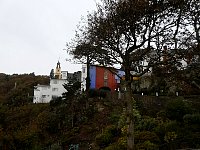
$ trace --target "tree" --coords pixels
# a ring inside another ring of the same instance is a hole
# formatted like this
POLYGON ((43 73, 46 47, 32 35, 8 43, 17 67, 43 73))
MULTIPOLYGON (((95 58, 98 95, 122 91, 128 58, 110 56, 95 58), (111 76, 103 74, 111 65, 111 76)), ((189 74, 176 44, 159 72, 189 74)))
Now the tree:
POLYGON ((55 78, 54 73, 54 69, 52 69, 50 73, 50 78, 53 79, 55 78))
POLYGON ((68 92, 63 93, 63 97, 65 100, 66 105, 67 103, 67 107, 71 115, 71 124, 73 128, 74 126, 74 122, 75 122, 74 120, 76 116, 79 105, 78 106, 79 101, 79 97, 81 85, 81 83, 77 81, 77 82, 65 84, 64 87, 67 91, 68 92))
MULTIPOLYGON (((130 150, 134 149, 134 127, 132 111, 133 109, 131 84, 133 81, 133 76, 141 76, 150 70, 150 68, 160 65, 166 74, 170 68, 170 73, 177 72, 181 67, 180 58, 183 59, 185 51, 183 50, 188 50, 188 45, 192 45, 196 43, 192 38, 194 34, 190 34, 194 30, 190 30, 191 22, 187 26, 188 21, 187 17, 188 13, 188 6, 199 6, 199 4, 195 5, 196 0, 177 0, 173 1, 169 0, 102 0, 102 3, 98 5, 98 10, 88 16, 88 23, 83 32, 84 40, 99 48, 100 50, 96 52, 99 58, 95 60, 104 65, 109 65, 120 64, 125 72, 125 79, 126 91, 125 93, 127 109, 127 124, 128 128, 127 141, 128 149, 130 150), (167 45, 167 50, 162 48, 167 45), (189 3, 194 1, 193 5, 189 3)), ((195 17, 195 19, 191 19, 195 24, 194 28, 197 32, 196 37, 198 37, 199 26, 198 23, 198 17, 195 17)), ((199 14, 199 9, 189 9, 196 12, 195 15, 199 14)))
POLYGON ((183 116, 192 112, 192 110, 190 106, 191 105, 187 105, 189 104, 185 102, 181 99, 175 99, 167 103, 166 109, 166 113, 168 117, 169 118, 173 120, 182 121, 183 121, 183 116))
POLYGON ((86 26, 78 26, 78 30, 76 32, 75 37, 71 43, 67 43, 67 47, 69 54, 73 55, 73 58, 79 62, 85 64, 86 64, 87 71, 86 84, 86 91, 88 91, 90 87, 90 65, 94 63, 97 58, 98 50, 99 52, 99 47, 94 45, 95 44, 88 40, 88 34, 86 34, 87 30, 86 26), (84 27, 85 31, 83 29, 84 27))
POLYGON ((80 62, 81 60, 81 62, 86 64, 87 71, 86 84, 86 91, 88 91, 90 87, 90 66, 96 56, 95 49, 97 48, 95 47, 91 44, 90 43, 86 43, 82 42, 84 43, 80 43, 80 45, 77 45, 75 49, 70 52, 74 55, 74 58, 78 59, 80 62))
MULTIPOLYGON (((142 61, 147 60, 150 67, 152 59, 148 60, 147 55, 153 50, 154 40, 159 36, 166 36, 170 31, 172 27, 176 26, 174 19, 176 19, 175 14, 171 9, 173 7, 166 1, 147 1, 143 0, 139 1, 136 0, 132 1, 128 0, 126 1, 104 0, 100 6, 99 4, 98 10, 89 20, 89 29, 90 40, 94 41, 95 45, 99 45, 102 50, 100 55, 103 61, 102 64, 112 65, 117 63, 122 65, 125 72, 126 92, 127 114, 127 118, 128 132, 127 137, 128 149, 130 150, 134 148, 134 126, 132 112, 133 108, 132 103, 132 97, 131 84, 133 80, 133 76, 130 71, 135 71, 136 73, 135 67, 142 61)), ((147 69, 142 69, 137 76, 140 76, 146 72, 147 72, 149 67, 145 68, 147 69)))

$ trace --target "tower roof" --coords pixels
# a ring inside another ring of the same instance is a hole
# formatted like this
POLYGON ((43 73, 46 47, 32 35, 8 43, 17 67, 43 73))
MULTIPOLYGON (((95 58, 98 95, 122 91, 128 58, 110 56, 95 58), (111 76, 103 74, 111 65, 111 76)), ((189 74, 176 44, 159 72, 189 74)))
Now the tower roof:
POLYGON ((60 62, 58 60, 56 68, 62 68, 60 66, 60 62))

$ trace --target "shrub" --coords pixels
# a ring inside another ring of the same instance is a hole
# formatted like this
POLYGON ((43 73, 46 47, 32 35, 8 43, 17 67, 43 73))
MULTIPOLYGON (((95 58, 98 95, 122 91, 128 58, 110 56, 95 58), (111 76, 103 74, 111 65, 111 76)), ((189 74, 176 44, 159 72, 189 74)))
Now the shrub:
POLYGON ((189 104, 185 102, 181 99, 175 99, 170 101, 169 101, 166 107, 166 113, 168 118, 174 120, 181 121, 183 120, 183 116, 191 112, 191 107, 188 105, 189 104))
POLYGON ((153 143, 159 143, 160 141, 159 137, 157 136, 155 132, 145 131, 141 131, 143 132, 136 132, 135 135, 135 139, 136 143, 144 143, 145 141, 149 141, 153 143))
POLYGON ((183 117, 184 123, 191 124, 200 124, 200 114, 187 114, 183 117))
POLYGON ((143 150, 143 149, 148 150, 157 150, 158 149, 158 145, 155 144, 149 141, 146 141, 143 143, 136 144, 136 148, 138 149, 142 149, 143 150))
POLYGON ((107 127, 106 127, 105 131, 102 133, 96 136, 96 141, 97 145, 98 145, 102 148, 107 146, 113 142, 113 138, 118 135, 118 131, 115 126, 109 126, 107 127))
POLYGON ((94 97, 98 97, 98 90, 96 89, 91 89, 88 91, 89 97, 94 98, 94 97))
POLYGON ((140 130, 152 131, 157 125, 156 120, 155 118, 145 118, 141 120, 138 125, 137 128, 140 130))
POLYGON ((97 145, 98 145, 102 148, 103 148, 107 146, 111 143, 112 135, 109 133, 102 133, 104 134, 100 134, 96 136, 96 141, 97 145))
POLYGON ((119 143, 115 143, 111 145, 110 145, 103 150, 126 150, 127 148, 118 144, 119 143))

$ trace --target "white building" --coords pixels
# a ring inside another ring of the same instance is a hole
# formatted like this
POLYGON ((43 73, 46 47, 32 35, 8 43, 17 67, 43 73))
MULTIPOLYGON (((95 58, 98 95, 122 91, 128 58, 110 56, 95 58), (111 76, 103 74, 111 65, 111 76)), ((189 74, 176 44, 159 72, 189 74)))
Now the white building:
POLYGON ((34 87, 34 96, 33 103, 47 103, 56 98, 62 96, 63 93, 67 91, 66 90, 63 85, 68 83, 67 78, 68 71, 61 71, 60 63, 58 61, 56 69, 54 73, 54 76, 55 78, 50 79, 50 85, 38 85, 34 87))
POLYGON ((50 85, 38 85, 34 87, 34 97, 33 102, 36 103, 47 103, 51 101, 51 100, 56 98, 62 96, 63 93, 67 91, 66 90, 63 85, 68 83, 69 82, 65 79, 50 79, 50 85))
POLYGON ((34 96, 33 103, 48 103, 52 98, 51 91, 50 87, 51 89, 50 85, 39 85, 39 84, 36 86, 34 86, 34 96))
POLYGON ((87 66, 88 65, 84 64, 82 66, 81 81, 81 90, 86 90, 86 84, 87 70, 87 66))

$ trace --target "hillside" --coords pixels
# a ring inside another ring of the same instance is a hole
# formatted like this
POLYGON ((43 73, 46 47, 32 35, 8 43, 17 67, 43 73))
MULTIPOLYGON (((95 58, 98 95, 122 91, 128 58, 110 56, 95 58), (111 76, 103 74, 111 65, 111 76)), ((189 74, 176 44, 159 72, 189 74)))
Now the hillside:
POLYGON ((9 103, 13 105, 20 105, 26 103, 32 102, 33 94, 33 87, 38 84, 49 84, 49 77, 47 76, 35 76, 35 74, 34 73, 26 74, 19 74, 8 75, 1 73, 0 76, 0 103, 9 103))
MULTIPOLYGON (((66 94, 64 99, 59 99, 52 101, 48 104, 26 104, 18 106, 8 105, 1 105, 0 108, 0 148, 4 150, 16 149, 25 150, 39 150, 43 149, 48 150, 66 150, 70 149, 83 150, 93 149, 94 150, 121 150, 126 149, 126 132, 127 128, 125 103, 123 99, 117 99, 116 93, 108 93, 106 97, 103 98, 93 94, 91 98, 87 98, 85 94, 66 94)), ((195 148, 199 148, 200 138, 200 130, 199 126, 200 122, 199 108, 192 105, 192 101, 187 102, 184 97, 161 97, 161 99, 151 97, 149 103, 146 98, 138 97, 133 101, 134 105, 134 109, 135 139, 135 145, 136 149, 146 149, 153 150, 160 149, 195 148)), ((195 101, 199 100, 196 96, 195 101)))

